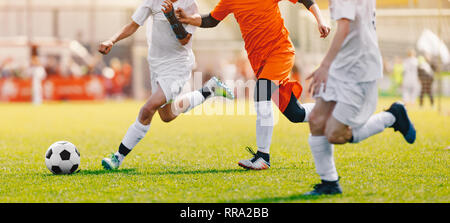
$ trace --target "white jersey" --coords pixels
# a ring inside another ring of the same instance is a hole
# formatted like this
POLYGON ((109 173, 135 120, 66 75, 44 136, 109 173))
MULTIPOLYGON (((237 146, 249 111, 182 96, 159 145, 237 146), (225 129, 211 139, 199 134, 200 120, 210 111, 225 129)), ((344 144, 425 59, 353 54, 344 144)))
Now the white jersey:
POLYGON ((348 35, 344 41, 340 50, 335 59, 330 66, 329 75, 346 82, 368 82, 376 80, 383 76, 383 68, 381 55, 378 44, 378 40, 376 32, 376 0, 329 0, 330 6, 331 18, 335 20, 346 19, 350 20, 350 29, 348 35))
POLYGON ((407 85, 412 85, 419 84, 418 72, 419 62, 417 58, 415 57, 408 57, 408 58, 404 60, 403 64, 404 68, 404 72, 403 83, 407 85))
MULTIPOLYGON (((148 23, 147 34, 149 49, 148 61, 150 65, 150 70, 153 76, 178 75, 182 75, 186 74, 186 71, 190 72, 195 62, 195 58, 192 49, 192 41, 185 45, 184 46, 180 44, 173 31, 170 24, 162 11, 163 0, 144 0, 143 4, 136 10, 132 17, 133 21, 142 26, 149 17, 152 16, 153 23, 148 23)), ((180 8, 184 9, 187 14, 190 15, 198 12, 198 7, 195 0, 179 0, 173 3, 174 9, 180 8)), ((186 31, 192 34, 196 31, 196 27, 189 25, 182 25, 185 27, 186 31)))

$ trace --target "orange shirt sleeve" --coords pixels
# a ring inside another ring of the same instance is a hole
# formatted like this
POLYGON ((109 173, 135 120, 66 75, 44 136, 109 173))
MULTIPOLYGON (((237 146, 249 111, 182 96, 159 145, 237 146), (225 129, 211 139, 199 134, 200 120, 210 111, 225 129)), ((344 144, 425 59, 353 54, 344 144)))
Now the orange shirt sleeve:
POLYGON ((220 0, 220 1, 211 13, 211 16, 217 20, 222 21, 227 15, 231 13, 231 10, 226 2, 228 0, 220 0))
MULTIPOLYGON (((294 4, 298 3, 299 0, 287 0, 294 4)), ((274 2, 279 3, 280 2, 284 0, 274 0, 274 2)))
MULTIPOLYGON (((287 0, 294 4, 298 3, 300 1, 298 0, 287 0)), ((273 0, 277 3, 282 1, 284 0, 273 0)))

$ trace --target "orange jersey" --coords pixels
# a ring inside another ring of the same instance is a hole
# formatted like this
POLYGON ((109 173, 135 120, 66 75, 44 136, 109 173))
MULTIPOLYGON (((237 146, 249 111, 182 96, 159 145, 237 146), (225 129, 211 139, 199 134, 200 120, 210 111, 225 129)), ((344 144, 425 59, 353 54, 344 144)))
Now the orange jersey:
MULTIPOLYGON (((228 14, 233 13, 240 27, 246 50, 247 51, 249 60, 255 73, 262 67, 267 59, 274 54, 280 54, 293 55, 295 50, 289 38, 289 33, 284 24, 284 20, 282 19, 278 4, 280 0, 221 0, 211 13, 212 17, 220 21, 224 19, 228 14)), ((288 0, 295 3, 299 0, 288 0)))

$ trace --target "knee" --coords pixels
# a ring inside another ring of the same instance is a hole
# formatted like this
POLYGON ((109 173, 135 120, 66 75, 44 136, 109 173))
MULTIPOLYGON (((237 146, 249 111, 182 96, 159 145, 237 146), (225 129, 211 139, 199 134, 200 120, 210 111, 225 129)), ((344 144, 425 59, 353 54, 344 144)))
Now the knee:
POLYGON ((326 120, 325 117, 313 112, 309 114, 309 121, 310 127, 312 132, 323 131, 325 127, 326 120))
POLYGON ((303 122, 303 121, 305 117, 304 115, 297 113, 283 113, 288 120, 293 123, 299 123, 303 122))
POLYGON ((345 134, 345 133, 338 131, 334 129, 325 129, 325 135, 329 143, 334 144, 344 144, 348 142, 348 140, 345 134))
POLYGON ((334 144, 343 144, 346 142, 342 142, 344 141, 340 139, 342 138, 337 135, 331 134, 326 134, 327 139, 329 143, 334 144))
POLYGON ((291 99, 287 107, 283 113, 286 118, 293 123, 300 123, 304 121, 306 116, 306 112, 304 108, 299 104, 298 105, 297 98, 293 95, 292 94, 291 99))
POLYGON ((163 122, 168 123, 174 120, 175 118, 172 116, 168 115, 164 115, 160 114, 160 117, 163 122))

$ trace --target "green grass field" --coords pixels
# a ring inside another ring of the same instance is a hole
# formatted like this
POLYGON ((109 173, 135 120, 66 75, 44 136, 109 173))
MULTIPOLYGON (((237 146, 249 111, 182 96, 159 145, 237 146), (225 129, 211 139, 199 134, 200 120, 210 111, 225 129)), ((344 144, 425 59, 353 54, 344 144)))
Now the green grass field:
MULTIPOLYGON (((66 103, 47 104, 37 107, 27 104, 0 104, 0 202, 298 202, 450 202, 449 176, 450 130, 450 99, 444 99, 442 114, 430 109, 410 108, 410 115, 415 123, 418 133, 415 145, 408 145, 399 134, 390 129, 357 145, 336 146, 335 158, 344 194, 339 196, 305 197, 300 195, 310 190, 312 185, 319 182, 307 141, 309 132, 307 124, 292 124, 282 117, 274 131, 270 170, 257 172, 243 170, 237 166, 238 160, 251 157, 243 148, 255 145, 255 116, 241 116, 211 115, 206 116, 186 115, 168 124, 156 117, 147 136, 127 158, 121 170, 112 173, 102 170, 100 160, 116 149, 129 126, 135 119, 142 102, 66 103), (81 153, 81 172, 67 176, 51 175, 44 163, 44 154, 52 143, 61 140, 72 141, 81 153)), ((379 110, 391 103, 396 99, 380 99, 379 110)))

